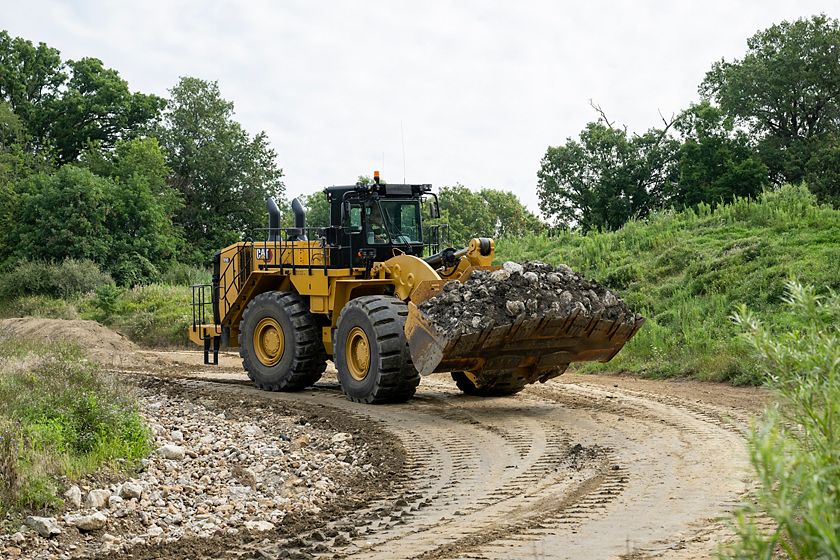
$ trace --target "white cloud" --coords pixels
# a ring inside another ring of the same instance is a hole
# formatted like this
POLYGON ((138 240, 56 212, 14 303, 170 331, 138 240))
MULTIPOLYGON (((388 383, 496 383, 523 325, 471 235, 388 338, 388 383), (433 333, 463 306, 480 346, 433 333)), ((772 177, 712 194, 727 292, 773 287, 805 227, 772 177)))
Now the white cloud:
POLYGON ((224 96, 235 102, 238 117, 250 131, 265 130, 279 154, 290 195, 312 192, 324 185, 351 182, 385 163, 384 175, 392 181, 402 180, 401 122, 405 131, 407 180, 444 185, 459 182, 472 187, 491 186, 512 190, 536 210, 536 172, 545 149, 577 134, 595 115, 587 103, 591 97, 604 107, 612 118, 639 132, 658 123, 658 110, 670 115, 696 99, 696 87, 713 61, 742 55, 748 35, 775 22, 824 12, 837 17, 837 0, 664 2, 419 2, 397 1, 353 2, 276 2, 162 1, 130 2, 29 0, 4 6, 2 24, 10 33, 59 48, 65 57, 96 56, 118 70, 134 89, 164 95, 182 74, 218 80, 224 96))

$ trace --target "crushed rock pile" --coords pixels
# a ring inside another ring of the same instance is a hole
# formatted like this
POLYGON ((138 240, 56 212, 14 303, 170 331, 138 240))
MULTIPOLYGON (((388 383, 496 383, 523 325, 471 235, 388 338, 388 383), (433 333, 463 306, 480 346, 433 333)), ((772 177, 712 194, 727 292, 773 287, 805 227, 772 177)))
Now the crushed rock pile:
POLYGON ((174 542, 180 539, 207 539, 229 534, 270 532, 281 525, 288 514, 315 515, 332 501, 379 475, 364 444, 355 441, 351 433, 324 431, 296 418, 253 410, 259 418, 247 419, 228 418, 225 410, 231 406, 206 396, 195 403, 175 395, 159 394, 144 390, 139 399, 140 408, 154 435, 155 452, 142 461, 142 470, 133 478, 117 483, 71 485, 64 494, 65 512, 49 517, 29 516, 17 532, 4 535, 0 527, 0 558, 18 557, 72 559, 126 553, 130 558, 132 547, 174 542))
POLYGON ((419 308, 438 330, 448 336, 474 334, 488 328, 510 324, 521 318, 536 319, 547 316, 551 318, 567 318, 576 314, 632 324, 642 318, 630 310, 623 300, 598 283, 586 279, 565 265, 555 267, 539 262, 505 262, 502 268, 494 271, 474 270, 465 283, 455 280, 445 283, 440 294, 420 304, 419 308))

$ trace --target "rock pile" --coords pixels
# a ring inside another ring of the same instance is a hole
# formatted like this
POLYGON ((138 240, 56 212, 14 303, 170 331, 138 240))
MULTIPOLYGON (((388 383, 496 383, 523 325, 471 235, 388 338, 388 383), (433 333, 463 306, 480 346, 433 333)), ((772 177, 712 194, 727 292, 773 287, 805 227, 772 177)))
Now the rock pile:
POLYGON ((205 538, 249 532, 271 532, 291 513, 309 517, 347 490, 351 479, 358 484, 377 476, 365 444, 355 441, 353 434, 319 429, 296 417, 279 415, 263 407, 248 410, 256 416, 234 415, 230 409, 236 406, 205 397, 196 402, 173 395, 148 393, 140 397, 141 410, 154 434, 155 452, 142 461, 142 469, 135 477, 110 484, 80 482, 64 491, 65 510, 52 517, 28 517, 18 533, 0 536, 0 558, 19 556, 59 558, 75 558, 126 551, 136 545, 172 542, 186 537, 205 538))
POLYGON ((565 318, 576 314, 632 324, 640 317, 629 310, 624 301, 598 283, 587 280, 563 264, 555 268, 540 262, 505 262, 502 268, 494 271, 475 270, 466 282, 454 280, 445 284, 440 294, 422 303, 419 308, 441 332, 448 336, 477 333, 487 328, 509 324, 523 317, 537 319, 542 317, 565 318))

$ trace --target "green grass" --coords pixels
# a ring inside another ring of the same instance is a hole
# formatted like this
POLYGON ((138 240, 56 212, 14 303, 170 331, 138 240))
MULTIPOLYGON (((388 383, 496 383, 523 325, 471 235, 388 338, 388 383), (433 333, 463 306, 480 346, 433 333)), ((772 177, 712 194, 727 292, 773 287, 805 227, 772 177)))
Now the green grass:
POLYGON ((794 278, 823 289, 840 289, 840 210, 818 205, 805 187, 786 186, 774 192, 766 192, 756 201, 743 199, 712 209, 705 205, 695 210, 661 213, 643 221, 632 221, 616 232, 581 234, 566 231, 554 237, 543 235, 499 240, 496 245, 497 260, 539 260, 553 264, 564 263, 616 291, 634 309, 649 319, 632 341, 608 364, 585 364, 578 367, 584 371, 625 371, 653 377, 691 376, 711 380, 728 380, 738 383, 760 383, 762 379, 758 361, 738 334, 738 329, 729 318, 737 304, 746 304, 767 322, 768 328, 782 331, 801 326, 801 318, 783 308, 784 282, 794 278))
POLYGON ((83 359, 80 348, 65 344, 47 346, 10 338, 0 339, 0 475, 0 512, 14 514, 26 511, 47 510, 61 504, 59 480, 65 477, 73 479, 104 469, 118 471, 133 470, 151 449, 150 434, 124 381, 100 371, 97 366, 83 359))
POLYGON ((118 287, 91 262, 68 260, 58 264, 23 262, 16 268, 9 268, 7 277, 0 276, 0 317, 13 317, 30 316, 61 319, 92 319, 120 331, 136 343, 149 347, 185 346, 189 343, 186 331, 192 320, 190 284, 210 282, 210 271, 185 265, 174 264, 161 276, 161 282, 129 289, 118 287), (67 286, 57 289, 62 277, 69 278, 67 286), (27 284, 26 277, 38 277, 27 284))
POLYGON ((137 343, 149 347, 183 346, 188 343, 187 329, 192 320, 191 301, 191 289, 187 286, 178 286, 159 284, 153 284, 128 290, 107 286, 97 291, 95 297, 84 301, 81 306, 81 317, 93 319, 118 330, 137 343))
POLYGON ((751 460, 758 486, 753 500, 735 514, 735 523, 739 540, 722 553, 726 558, 771 560, 783 556, 792 559, 840 558, 840 429, 840 297, 832 293, 821 299, 812 288, 790 283, 786 299, 786 311, 799 316, 799 329, 780 334, 771 330, 744 306, 739 309, 735 319, 744 332, 743 338, 758 359, 762 374, 778 397, 754 428, 750 440, 751 460), (773 522, 769 529, 766 523, 756 524, 757 515, 773 522))

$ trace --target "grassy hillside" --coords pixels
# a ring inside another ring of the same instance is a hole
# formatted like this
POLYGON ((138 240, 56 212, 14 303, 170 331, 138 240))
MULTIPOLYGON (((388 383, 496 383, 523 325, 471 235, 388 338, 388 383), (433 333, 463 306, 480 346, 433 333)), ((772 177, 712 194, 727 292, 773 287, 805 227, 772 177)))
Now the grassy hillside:
POLYGON ((751 383, 760 380, 754 356, 746 347, 730 317, 740 303, 748 305, 772 330, 795 329, 799 320, 782 306, 786 281, 793 278, 825 292, 840 289, 840 211, 817 204, 805 187, 787 186, 777 191, 763 194, 758 201, 742 200, 712 209, 707 206, 678 213, 662 213, 644 221, 632 222, 616 232, 587 234, 563 233, 555 237, 537 236, 498 240, 497 253, 498 260, 540 260, 553 264, 563 263, 617 291, 629 304, 648 318, 646 325, 611 363, 586 365, 583 369, 626 371, 658 377, 688 375, 706 379, 751 383))

